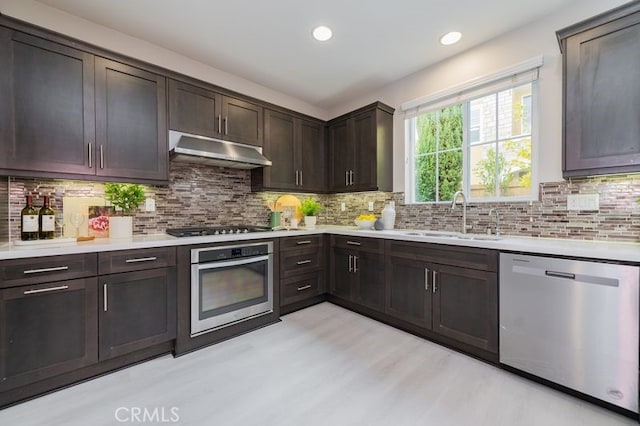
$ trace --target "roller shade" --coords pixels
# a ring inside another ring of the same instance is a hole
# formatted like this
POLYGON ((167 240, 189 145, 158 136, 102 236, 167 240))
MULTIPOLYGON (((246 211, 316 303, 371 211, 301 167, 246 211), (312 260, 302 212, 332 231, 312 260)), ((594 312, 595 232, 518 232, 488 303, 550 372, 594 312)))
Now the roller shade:
POLYGON ((537 56, 487 76, 479 77, 457 86, 404 103, 399 107, 404 111, 406 119, 431 111, 437 110, 450 105, 456 104, 488 94, 497 92, 512 87, 536 81, 539 75, 539 70, 543 63, 543 56, 537 56))

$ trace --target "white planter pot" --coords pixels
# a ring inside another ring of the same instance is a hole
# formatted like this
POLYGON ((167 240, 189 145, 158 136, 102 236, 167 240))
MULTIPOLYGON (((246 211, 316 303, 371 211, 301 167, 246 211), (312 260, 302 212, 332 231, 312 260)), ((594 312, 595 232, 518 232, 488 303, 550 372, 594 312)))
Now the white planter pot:
POLYGON ((126 238, 131 239, 133 235, 133 216, 111 216, 109 219, 109 238, 114 239, 124 239, 126 238))
POLYGON ((309 229, 314 229, 316 225, 317 221, 317 217, 315 216, 305 216, 304 219, 305 227, 309 229))

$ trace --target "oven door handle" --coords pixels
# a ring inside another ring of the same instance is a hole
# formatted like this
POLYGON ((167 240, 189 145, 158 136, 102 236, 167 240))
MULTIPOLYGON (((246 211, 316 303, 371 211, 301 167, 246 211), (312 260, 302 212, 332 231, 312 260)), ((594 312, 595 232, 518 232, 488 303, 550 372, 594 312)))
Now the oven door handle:
POLYGON ((192 265, 197 268, 198 271, 212 269, 245 265, 269 260, 270 255, 260 255, 262 256, 250 257, 241 259, 237 259, 225 261, 216 261, 204 263, 196 264, 192 265))

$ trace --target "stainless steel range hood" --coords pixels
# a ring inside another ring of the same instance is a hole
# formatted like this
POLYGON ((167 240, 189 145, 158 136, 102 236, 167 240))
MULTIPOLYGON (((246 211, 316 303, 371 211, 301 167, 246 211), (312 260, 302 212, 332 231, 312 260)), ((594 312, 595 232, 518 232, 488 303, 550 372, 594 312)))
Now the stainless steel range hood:
POLYGON ((262 155, 261 148, 232 142, 169 130, 169 143, 171 159, 175 161, 180 161, 208 165, 245 169, 251 169, 266 166, 271 166, 272 162, 262 155))

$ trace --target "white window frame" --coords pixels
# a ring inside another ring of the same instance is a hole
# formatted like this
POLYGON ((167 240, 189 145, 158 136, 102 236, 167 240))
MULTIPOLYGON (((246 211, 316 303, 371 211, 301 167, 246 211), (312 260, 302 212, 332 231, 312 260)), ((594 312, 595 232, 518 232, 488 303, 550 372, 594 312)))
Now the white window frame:
POLYGON ((532 122, 531 127, 531 191, 529 195, 502 197, 481 197, 469 198, 470 192, 470 176, 469 163, 470 159, 469 126, 469 113, 468 103, 463 109, 463 163, 462 190, 469 200, 474 202, 519 202, 534 201, 538 199, 539 186, 538 181, 538 151, 539 147, 538 134, 539 111, 538 104, 539 89, 537 80, 539 69, 543 63, 543 57, 539 56, 515 65, 492 75, 473 80, 462 85, 428 96, 411 101, 401 105, 401 109, 405 111, 405 202, 409 204, 421 204, 450 203, 450 201, 415 201, 415 161, 414 154, 416 138, 415 131, 415 116, 441 109, 452 104, 464 104, 473 99, 523 85, 529 82, 532 84, 531 103, 532 122))

